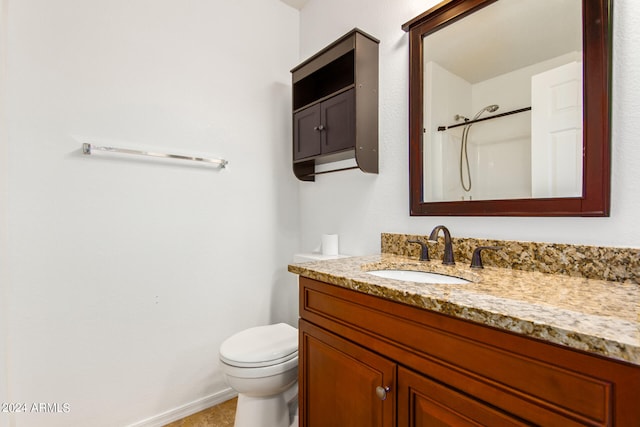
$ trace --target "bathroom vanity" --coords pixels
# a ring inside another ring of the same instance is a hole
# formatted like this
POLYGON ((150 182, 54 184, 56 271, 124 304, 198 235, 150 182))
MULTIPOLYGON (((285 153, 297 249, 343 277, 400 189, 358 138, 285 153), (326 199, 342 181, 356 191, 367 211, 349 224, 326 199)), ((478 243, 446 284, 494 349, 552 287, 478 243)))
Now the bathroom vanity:
POLYGON ((385 254, 291 265, 288 270, 300 275, 300 332, 299 397, 301 426, 539 425, 550 426, 640 426, 640 407, 637 403, 640 387, 640 290, 637 283, 623 283, 493 267, 477 270, 460 261, 454 266, 443 266, 440 261, 421 262, 412 257, 385 254), (366 271, 387 268, 429 271, 461 277, 471 282, 464 284, 421 284, 377 277, 366 271))

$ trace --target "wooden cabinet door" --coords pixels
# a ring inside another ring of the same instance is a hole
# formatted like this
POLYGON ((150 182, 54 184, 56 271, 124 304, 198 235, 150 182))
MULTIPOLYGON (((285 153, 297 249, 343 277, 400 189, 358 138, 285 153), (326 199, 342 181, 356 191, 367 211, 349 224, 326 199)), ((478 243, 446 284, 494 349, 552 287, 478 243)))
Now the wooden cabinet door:
POLYGON ((355 148, 355 99, 354 90, 350 89, 325 101, 304 109, 294 114, 294 160, 299 160, 324 154, 329 154, 355 148))
POLYGON ((395 427, 395 376, 396 364, 365 349, 342 339, 300 319, 300 360, 299 371, 300 427, 395 427), (389 391, 385 401, 376 395, 376 387, 388 387, 389 391))
POLYGON ((321 112, 323 128, 321 134, 322 148, 321 150, 323 154, 332 153, 354 148, 355 144, 355 98, 354 89, 351 89, 329 99, 321 104, 321 112))
POLYGON ((293 159, 297 160, 319 155, 321 152, 321 137, 322 133, 319 127, 322 123, 321 114, 321 105, 317 104, 300 111, 294 114, 294 132, 293 159))
POLYGON ((506 413, 493 408, 467 395, 450 388, 445 385, 402 367, 398 367, 398 425, 409 427, 431 427, 450 426, 454 427, 477 426, 490 426, 494 427, 509 426, 524 426, 531 425, 520 421, 506 413))

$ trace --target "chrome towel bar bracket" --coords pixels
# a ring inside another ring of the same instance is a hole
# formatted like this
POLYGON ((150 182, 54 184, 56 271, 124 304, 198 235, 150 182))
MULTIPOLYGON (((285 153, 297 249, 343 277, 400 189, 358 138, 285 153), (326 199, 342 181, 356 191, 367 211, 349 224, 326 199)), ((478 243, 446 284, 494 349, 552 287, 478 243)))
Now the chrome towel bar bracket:
POLYGON ((222 159, 198 157, 164 153, 137 150, 113 147, 97 146, 87 143, 83 143, 82 148, 83 155, 91 155, 95 150, 102 151, 125 154, 139 155, 172 159, 185 160, 209 163, 217 164, 221 169, 226 167, 229 161, 222 159))

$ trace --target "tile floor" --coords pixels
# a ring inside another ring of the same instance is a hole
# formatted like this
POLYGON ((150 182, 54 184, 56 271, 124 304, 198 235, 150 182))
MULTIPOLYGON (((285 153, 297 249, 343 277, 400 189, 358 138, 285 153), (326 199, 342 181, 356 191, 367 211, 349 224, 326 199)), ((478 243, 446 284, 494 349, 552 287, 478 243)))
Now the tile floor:
POLYGON ((166 425, 165 427, 233 427, 237 402, 237 398, 235 398, 182 419, 166 425))

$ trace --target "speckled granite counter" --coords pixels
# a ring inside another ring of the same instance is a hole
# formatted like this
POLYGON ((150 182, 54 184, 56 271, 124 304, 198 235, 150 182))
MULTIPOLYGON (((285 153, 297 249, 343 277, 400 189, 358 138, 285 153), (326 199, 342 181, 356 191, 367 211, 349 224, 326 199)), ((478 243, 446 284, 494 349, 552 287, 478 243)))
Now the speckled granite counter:
POLYGON ((472 269, 460 262, 454 266, 443 266, 440 261, 421 262, 413 258, 383 253, 379 255, 346 258, 289 265, 289 272, 391 300, 469 320, 573 348, 640 365, 640 286, 634 283, 622 283, 486 266, 483 270, 472 269), (435 272, 464 278, 472 282, 459 285, 425 284, 381 278, 367 273, 372 270, 397 268, 435 272))

